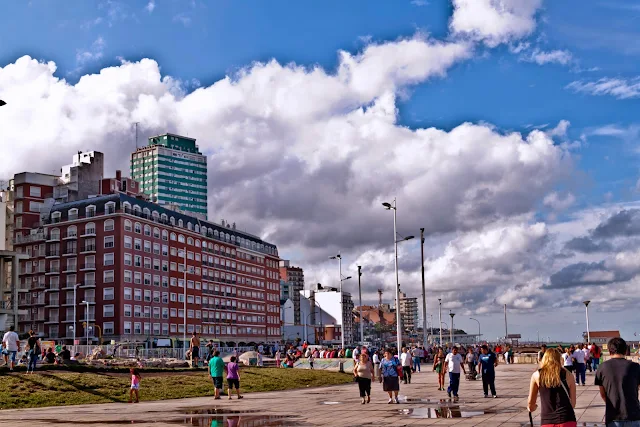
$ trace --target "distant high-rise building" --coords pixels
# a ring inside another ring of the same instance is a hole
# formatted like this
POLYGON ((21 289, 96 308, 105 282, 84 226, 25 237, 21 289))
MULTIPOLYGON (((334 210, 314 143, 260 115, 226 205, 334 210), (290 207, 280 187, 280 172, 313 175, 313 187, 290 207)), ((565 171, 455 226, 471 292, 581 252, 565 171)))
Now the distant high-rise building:
POLYGON ((415 332, 416 330, 418 318, 418 307, 417 298, 413 297, 409 297, 404 293, 400 292, 400 312, 401 320, 404 330, 410 332, 415 332))
POLYGON ((291 299, 294 305, 294 324, 299 325, 302 323, 300 306, 300 293, 304 288, 304 276, 303 269, 298 267, 294 267, 290 265, 290 261, 286 260, 281 260, 279 264, 279 268, 282 292, 281 299, 291 299))
POLYGON ((200 153, 195 139, 168 133, 150 137, 147 146, 138 149, 131 154, 131 178, 141 184, 141 192, 150 196, 151 200, 168 208, 175 205, 182 211, 201 219, 207 219, 207 158, 200 153))

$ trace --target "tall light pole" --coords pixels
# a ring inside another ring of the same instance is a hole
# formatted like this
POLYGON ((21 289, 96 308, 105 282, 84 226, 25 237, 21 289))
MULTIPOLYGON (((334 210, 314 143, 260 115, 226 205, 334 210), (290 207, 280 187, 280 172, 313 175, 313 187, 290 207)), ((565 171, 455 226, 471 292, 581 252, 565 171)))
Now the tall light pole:
POLYGON ((587 300, 582 303, 585 305, 586 312, 586 316, 587 334, 587 343, 588 345, 591 341, 590 338, 589 319, 588 305, 589 305, 591 301, 589 300, 587 300))
POLYGON ((507 319, 507 304, 504 304, 504 312, 505 330, 505 342, 507 341, 508 337, 507 319))
POLYGON ((479 342, 481 334, 481 329, 479 320, 478 320, 474 318, 470 318, 468 319, 473 320, 477 322, 478 324, 478 335, 477 342, 479 342))
POLYGON ((432 342, 433 340, 433 316, 432 314, 428 315, 430 316, 431 322, 430 329, 431 327, 430 332, 432 342))
POLYGON ((398 271, 398 242, 412 239, 414 236, 408 236, 398 241, 397 226, 397 202, 394 198, 393 204, 386 202, 381 204, 387 210, 393 210, 394 238, 395 268, 395 283, 396 305, 396 320, 397 326, 396 330, 397 336, 397 349, 399 355, 402 347, 402 331, 400 311, 400 295, 398 271))
POLYGON ((358 286, 359 290, 360 322, 360 344, 363 345, 364 341, 364 325, 363 310, 362 301, 361 282, 361 278, 362 274, 361 270, 361 266, 357 266, 358 270, 358 286))
POLYGON ((341 348, 345 349, 345 318, 343 296, 343 292, 342 285, 343 281, 347 280, 351 278, 351 276, 343 278, 341 271, 341 262, 342 258, 340 253, 335 256, 330 257, 330 259, 337 259, 339 263, 339 288, 340 296, 341 318, 341 348))
POLYGON ((424 235, 424 228, 420 228, 421 236, 421 268, 422 290, 423 316, 423 346, 427 346, 427 321, 426 306, 427 308, 426 299, 425 279, 424 256, 424 244, 425 240, 424 235))
POLYGON ((451 321, 450 336, 452 348, 454 345, 454 336, 453 332, 454 326, 454 319, 455 313, 451 312, 449 314, 451 318, 451 321))
POLYGON ((80 284, 81 283, 77 283, 74 285, 74 289, 73 296, 74 294, 74 299, 73 304, 74 302, 74 307, 73 314, 74 312, 74 317, 73 322, 74 320, 73 329, 73 341, 72 345, 76 346, 75 345, 76 339, 77 315, 77 289, 80 284))
POLYGON ((82 304, 86 304, 85 319, 86 325, 85 329, 86 333, 86 339, 87 347, 89 344, 89 306, 90 302, 88 301, 84 301, 83 299, 82 304))
POLYGON ((439 338, 440 340, 439 345, 442 346, 443 335, 442 332, 442 309, 441 298, 438 299, 439 307, 439 319, 440 323, 439 330, 439 338))
POLYGON ((183 357, 186 357, 187 347, 187 340, 186 342, 187 336, 187 249, 185 244, 184 250, 183 257, 183 269, 184 267, 183 276, 183 295, 184 299, 183 304, 183 316, 184 314, 183 321, 183 357))

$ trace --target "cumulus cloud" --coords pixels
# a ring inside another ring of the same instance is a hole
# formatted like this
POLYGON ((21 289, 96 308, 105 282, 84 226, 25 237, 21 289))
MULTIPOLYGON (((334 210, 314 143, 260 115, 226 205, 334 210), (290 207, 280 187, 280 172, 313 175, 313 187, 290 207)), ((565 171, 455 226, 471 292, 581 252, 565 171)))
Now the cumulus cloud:
POLYGON ((560 50, 544 51, 537 48, 520 56, 520 59, 527 62, 532 62, 539 65, 543 65, 552 63, 562 65, 569 65, 573 60, 573 56, 568 50, 560 50))
POLYGON ((506 43, 520 39, 532 33, 536 26, 535 14, 542 5, 542 0, 453 0, 454 11, 449 25, 452 33, 469 37, 477 41, 483 41, 488 47, 494 47, 502 43, 506 43))
POLYGON ((554 211, 563 211, 567 209, 573 205, 575 201, 575 197, 572 193, 568 193, 563 197, 556 192, 552 192, 546 196, 543 201, 544 206, 548 207, 554 211))
POLYGON ((602 96, 609 95, 621 100, 640 97, 640 77, 628 78, 612 78, 606 77, 598 80, 589 82, 585 81, 574 81, 568 84, 565 88, 579 93, 583 93, 591 95, 602 96))
POLYGON ((156 4, 154 0, 150 0, 145 7, 146 10, 150 13, 152 13, 154 10, 156 6, 156 4))

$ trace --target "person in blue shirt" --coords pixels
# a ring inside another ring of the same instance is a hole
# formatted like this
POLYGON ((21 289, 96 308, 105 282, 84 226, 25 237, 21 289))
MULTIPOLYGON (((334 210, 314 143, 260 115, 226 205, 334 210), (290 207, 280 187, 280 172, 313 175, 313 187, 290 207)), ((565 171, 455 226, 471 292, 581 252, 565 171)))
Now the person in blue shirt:
POLYGON ((481 348, 481 353, 479 356, 478 361, 480 365, 483 385, 484 397, 489 398, 488 392, 490 387, 493 398, 497 398, 495 386, 495 367, 499 364, 496 355, 492 352, 490 352, 487 345, 483 345, 481 348))

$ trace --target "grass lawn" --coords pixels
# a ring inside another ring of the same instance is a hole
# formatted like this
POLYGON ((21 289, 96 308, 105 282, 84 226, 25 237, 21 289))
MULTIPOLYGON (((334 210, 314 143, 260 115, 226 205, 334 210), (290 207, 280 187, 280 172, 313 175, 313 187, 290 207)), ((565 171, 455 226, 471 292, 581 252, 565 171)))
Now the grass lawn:
MULTIPOLYGON (((0 383, 0 409, 22 408, 117 402, 127 402, 131 377, 122 374, 57 372, 43 372, 30 375, 20 373, 2 376, 0 383)), ((352 382, 352 375, 344 373, 293 369, 259 368, 241 368, 241 393, 270 391, 343 384, 352 382)), ((199 397, 213 395, 213 385, 205 370, 194 373, 142 373, 140 395, 141 400, 158 400, 193 397, 199 397)))

